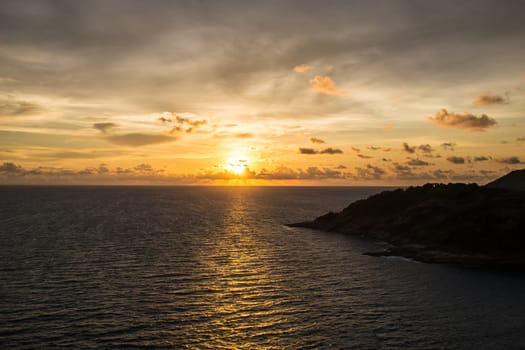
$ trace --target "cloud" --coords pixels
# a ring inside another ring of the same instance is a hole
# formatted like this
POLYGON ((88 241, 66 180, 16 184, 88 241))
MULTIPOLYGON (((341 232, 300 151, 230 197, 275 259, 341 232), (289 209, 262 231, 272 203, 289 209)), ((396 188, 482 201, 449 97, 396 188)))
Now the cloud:
POLYGON ((371 165, 372 164, 367 164, 366 168, 357 167, 355 168, 356 172, 356 174, 355 178, 361 180, 378 180, 382 178, 386 174, 385 170, 379 167, 371 165))
POLYGON ((301 169, 294 170, 285 166, 279 166, 271 170, 263 169, 258 173, 253 173, 253 177, 258 179, 275 180, 292 180, 296 179, 303 180, 338 179, 343 179, 347 176, 343 172, 326 168, 313 167, 309 167, 305 170, 301 169))
POLYGON ((0 116, 24 116, 29 115, 36 114, 43 111, 43 107, 35 103, 21 100, 18 100, 11 96, 6 97, 8 98, 0 99, 0 116))
POLYGON ((347 169, 347 167, 343 165, 340 165, 335 168, 337 169, 347 169))
POLYGON ((413 179, 417 177, 417 175, 413 173, 412 169, 408 166, 403 165, 396 163, 395 162, 392 168, 391 168, 397 178, 402 179, 413 179))
POLYGON ((301 65, 296 65, 293 69, 295 72, 300 73, 305 73, 311 70, 313 67, 309 65, 305 64, 299 64, 301 65))
POLYGON ((357 154, 358 157, 364 159, 370 159, 374 157, 362 154, 357 154))
POLYGON ((473 161, 478 162, 484 161, 488 161, 490 159, 489 157, 481 156, 475 156, 477 157, 473 157, 473 161))
POLYGON ((374 151, 380 150, 381 148, 382 147, 372 146, 368 146, 367 149, 374 151))
POLYGON ((433 148, 428 144, 426 144, 418 146, 418 150, 422 151, 424 153, 431 153, 433 152, 433 148))
POLYGON ((416 159, 412 159, 406 163, 409 165, 414 166, 427 166, 431 165, 431 163, 423 161, 424 160, 416 159))
POLYGON ((312 143, 317 144, 321 144, 325 143, 325 141, 321 139, 315 137, 311 137, 310 140, 312 143))
POLYGON ((314 154, 342 154, 343 152, 342 150, 329 147, 320 151, 318 151, 312 148, 299 148, 300 153, 303 154, 313 155, 314 154))
POLYGON ((322 154, 342 154, 343 152, 342 150, 334 148, 329 147, 329 148, 324 149, 319 152, 322 154))
POLYGON ((462 114, 456 113, 450 113, 445 109, 441 109, 432 117, 428 117, 429 121, 434 124, 443 127, 461 129, 469 131, 483 131, 486 129, 496 125, 497 123, 495 119, 491 118, 484 114, 480 118, 470 113, 466 112, 462 114))
POLYGON ((403 147, 403 151, 412 154, 416 152, 416 150, 420 151, 430 156, 432 156, 430 154, 435 150, 428 144, 422 144, 418 146, 411 146, 407 143, 405 141, 402 145, 403 147))
POLYGON ((336 87, 335 83, 329 76, 325 76, 317 75, 309 81, 311 83, 314 90, 324 94, 344 96, 349 94, 347 92, 336 87))
POLYGON ((512 157, 503 158, 496 160, 499 162, 505 164, 513 165, 514 164, 520 164, 522 163, 520 159, 519 158, 515 156, 510 156, 512 157))
POLYGON ((455 164, 464 164, 465 162, 465 158, 462 157, 452 156, 447 158, 446 157, 447 161, 448 161, 455 164))
POLYGON ((173 119, 169 118, 162 116, 163 117, 159 117, 157 120, 163 123, 170 123, 173 121, 171 120, 173 119))
POLYGON ((222 133, 217 133, 213 135, 213 137, 218 138, 235 138, 244 139, 253 138, 254 136, 254 134, 246 132, 234 133, 230 133, 220 132, 222 133))
POLYGON ((154 172, 154 171, 153 167, 149 164, 142 163, 134 167, 133 170, 134 170, 141 173, 149 173, 154 172))
POLYGON ((476 99, 473 104, 477 106, 487 106, 497 104, 503 104, 507 103, 507 99, 503 97, 498 95, 482 94, 476 98, 476 99))
POLYGON ((252 138, 255 136, 251 133, 245 132, 243 133, 237 133, 233 135, 236 138, 246 139, 247 138, 252 138))
POLYGON ((22 167, 19 166, 11 162, 5 162, 1 165, 0 166, 0 173, 7 174, 15 174, 19 173, 23 171, 22 167))
POLYGON ((95 123, 93 124, 93 128, 100 131, 105 134, 109 132, 118 126, 118 124, 110 122, 106 122, 102 123, 95 123))
POLYGON ((516 141, 519 142, 524 142, 525 141, 525 137, 519 137, 521 138, 517 138, 516 141))
POLYGON ((306 154, 311 155, 316 154, 319 152, 311 148, 299 148, 300 153, 302 154, 306 154))
POLYGON ((449 150, 453 151, 456 145, 456 143, 452 142, 445 142, 441 144, 441 148, 442 146, 445 150, 449 150))
POLYGON ((415 153, 416 147, 414 146, 409 146, 406 142, 402 144, 403 148, 404 151, 411 154, 414 153, 415 153))
POLYGON ((127 133, 129 134, 113 135, 106 138, 109 142, 119 145, 136 147, 154 144, 165 143, 175 141, 175 138, 167 135, 157 134, 135 133, 127 133))
POLYGON ((207 119, 198 119, 188 117, 190 116, 195 116, 191 113, 163 112, 157 120, 164 124, 168 124, 172 123, 172 129, 167 133, 172 134, 182 132, 191 133, 196 129, 208 123, 207 119))
POLYGON ((360 149, 356 147, 351 147, 352 150, 358 153, 359 151, 360 153, 360 149))

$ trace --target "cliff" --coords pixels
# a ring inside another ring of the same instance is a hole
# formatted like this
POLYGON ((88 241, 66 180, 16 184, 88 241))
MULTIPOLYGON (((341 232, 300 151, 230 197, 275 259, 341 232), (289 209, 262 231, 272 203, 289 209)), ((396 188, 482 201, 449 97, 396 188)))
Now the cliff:
POLYGON ((392 243, 392 247, 385 251, 370 253, 370 255, 399 255, 427 262, 465 263, 478 265, 525 266, 525 192, 491 185, 482 187, 475 184, 427 184, 422 186, 383 192, 353 203, 339 213, 328 213, 310 222, 306 222, 290 225, 356 235, 362 235, 392 243))

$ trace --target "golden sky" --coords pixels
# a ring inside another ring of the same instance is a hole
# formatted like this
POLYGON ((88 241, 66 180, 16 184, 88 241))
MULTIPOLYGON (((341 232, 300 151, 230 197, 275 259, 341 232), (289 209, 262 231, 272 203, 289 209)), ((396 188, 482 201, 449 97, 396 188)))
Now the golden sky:
POLYGON ((0 9, 0 184, 176 184, 263 185, 403 185, 430 182, 485 182, 525 165, 525 1, 186 1, 1 1, 0 9))

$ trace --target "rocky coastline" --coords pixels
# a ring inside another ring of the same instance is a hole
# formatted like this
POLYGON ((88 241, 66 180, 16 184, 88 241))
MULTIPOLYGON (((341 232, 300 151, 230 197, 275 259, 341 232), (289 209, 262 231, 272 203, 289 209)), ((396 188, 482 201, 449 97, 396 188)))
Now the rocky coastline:
POLYGON ((318 230, 363 236, 389 243, 389 247, 382 250, 364 253, 371 256, 400 256, 427 263, 443 263, 511 269, 525 269, 525 193, 522 189, 525 182, 525 170, 517 170, 485 186, 474 184, 433 184, 381 192, 368 198, 354 202, 339 213, 330 212, 311 221, 291 224, 288 226, 309 228, 318 230))

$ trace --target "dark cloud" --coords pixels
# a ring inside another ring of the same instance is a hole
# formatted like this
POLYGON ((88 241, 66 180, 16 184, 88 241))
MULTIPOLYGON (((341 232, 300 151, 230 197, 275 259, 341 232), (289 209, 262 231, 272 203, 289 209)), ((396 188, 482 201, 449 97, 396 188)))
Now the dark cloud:
POLYGON ((415 166, 427 166, 431 165, 431 163, 423 161, 424 160, 416 159, 410 159, 407 163, 408 165, 415 166))
POLYGON ((106 122, 102 123, 95 123, 93 124, 93 128, 100 131, 105 134, 109 132, 118 126, 118 124, 110 122, 106 122))
POLYGON ((519 158, 515 156, 510 156, 512 157, 502 158, 497 160, 498 162, 511 165, 517 164, 521 164, 522 163, 520 159, 519 158))
POLYGON ((284 166, 280 166, 271 170, 263 169, 253 177, 260 179, 275 180, 292 180, 296 179, 301 180, 311 180, 334 179, 343 179, 346 177, 343 172, 326 168, 312 167, 308 167, 306 170, 300 169, 295 170, 284 166))
POLYGON ((446 158, 449 162, 456 164, 464 164, 465 162, 465 158, 456 156, 453 156, 446 158))
POLYGON ((11 162, 5 162, 1 165, 0 166, 0 173, 9 174, 16 174, 22 172, 23 170, 21 167, 11 162))
POLYGON ((299 148, 300 153, 303 154, 313 155, 314 154, 342 154, 343 152, 342 150, 329 147, 320 151, 316 150, 312 148, 299 148))
POLYGON ((317 144, 321 144, 325 143, 325 141, 321 139, 315 137, 311 137, 310 140, 312 143, 317 144))
POLYGON ((418 150, 419 150, 424 153, 431 153, 433 152, 433 148, 428 144, 426 144, 418 146, 418 150))
POLYGON ((482 94, 478 96, 474 102, 474 105, 479 106, 487 106, 497 104, 503 104, 507 103, 507 99, 499 95, 482 94))
POLYGON ((381 148, 382 147, 372 146, 368 146, 367 149, 374 151, 380 150, 381 148))
POLYGON ((209 122, 205 119, 194 119, 186 117, 174 112, 164 112, 157 120, 164 124, 172 124, 172 128, 170 129, 168 133, 171 134, 182 132, 191 133, 200 127, 207 124, 209 122))
POLYGON ((352 150, 358 153, 360 152, 360 149, 356 147, 351 147, 352 150))
POLYGON ((442 147, 447 150, 451 150, 453 151, 455 149, 456 143, 452 142, 444 142, 446 143, 442 143, 441 146, 442 147))
POLYGON ((13 163, 4 163, 0 168, 0 179, 4 178, 6 180, 13 183, 34 183, 34 181, 46 183, 65 183, 69 182, 76 183, 91 183, 101 181, 101 183, 120 183, 124 180, 138 180, 158 182, 179 180, 184 180, 184 177, 173 176, 168 178, 156 176, 164 172, 164 169, 154 169, 150 164, 140 164, 132 168, 124 168, 118 167, 112 170, 105 162, 94 167, 89 167, 79 170, 73 170, 65 168, 41 166, 35 168, 29 169, 13 163))
POLYGON ((358 157, 364 159, 370 159, 374 157, 362 154, 357 154, 358 157))
POLYGON ((143 173, 150 173, 154 171, 153 167, 149 164, 142 163, 134 167, 133 169, 138 172, 143 173))
POLYGON ((402 144, 403 148, 403 152, 404 151, 411 154, 416 153, 414 152, 419 151, 422 153, 426 154, 426 155, 431 157, 431 153, 435 150, 428 144, 422 144, 418 146, 411 146, 406 142, 402 144))
POLYGON ((491 158, 483 156, 477 156, 472 158, 474 162, 478 162, 487 161, 491 159, 491 158))
POLYGON ((36 114, 41 112, 45 109, 38 104, 31 102, 16 99, 11 96, 6 97, 8 98, 0 98, 0 117, 5 116, 24 116, 36 114))
POLYGON ((408 153, 415 153, 416 149, 416 146, 409 146, 406 142, 402 144, 403 148, 404 151, 408 153))
POLYGON ((310 148, 299 148, 299 152, 302 154, 304 154, 311 155, 316 154, 319 152, 314 149, 310 148))
POLYGON ((343 165, 340 165, 335 168, 337 169, 347 169, 347 167, 343 165))
POLYGON ((519 137, 521 138, 517 138, 516 141, 519 142, 524 142, 525 141, 525 137, 519 137))
POLYGON ((172 119, 171 118, 167 118, 163 116, 159 118, 158 117, 158 121, 159 121, 163 123, 171 123, 172 121, 172 119))
POLYGON ((459 113, 449 113, 446 109, 442 109, 437 112, 435 116, 427 118, 432 123, 439 126, 451 128, 461 129, 469 131, 483 131, 488 128, 495 126, 498 123, 493 119, 484 114, 479 117, 467 112, 461 114, 459 113))
POLYGON ((166 135, 158 134, 134 133, 127 133, 129 134, 112 135, 105 138, 110 142, 119 145, 136 147, 154 144, 172 142, 176 140, 174 137, 166 135))
POLYGON ((341 150, 336 148, 332 148, 331 147, 324 149, 319 152, 319 153, 324 154, 341 154, 344 152, 341 150))

